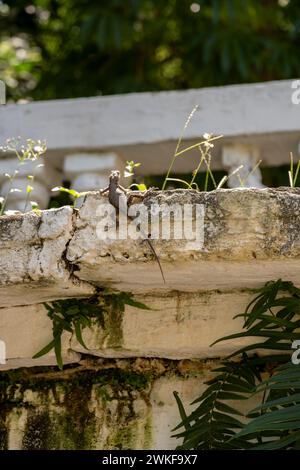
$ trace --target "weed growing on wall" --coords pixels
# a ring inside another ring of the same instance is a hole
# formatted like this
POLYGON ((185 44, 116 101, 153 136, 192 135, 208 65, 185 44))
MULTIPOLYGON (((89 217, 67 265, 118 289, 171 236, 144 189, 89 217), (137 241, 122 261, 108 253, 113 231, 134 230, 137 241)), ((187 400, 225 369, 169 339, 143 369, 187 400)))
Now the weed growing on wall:
POLYGON ((31 167, 26 176, 28 183, 25 190, 26 194, 23 211, 26 212, 29 208, 34 210, 38 209, 38 204, 34 201, 31 200, 31 194, 34 189, 34 182, 36 173, 43 165, 40 161, 41 157, 46 153, 46 142, 39 140, 27 139, 23 144, 20 138, 11 138, 6 140, 6 145, 0 147, 0 151, 4 153, 9 153, 15 155, 16 159, 15 169, 11 173, 7 173, 4 175, 9 182, 8 188, 5 195, 0 198, 0 216, 4 214, 9 197, 13 193, 18 192, 22 192, 22 189, 18 188, 16 184, 16 179, 22 168, 30 163, 31 167))
POLYGON ((94 321, 104 328, 104 314, 108 313, 112 310, 113 314, 123 314, 126 304, 141 309, 150 309, 141 302, 136 301, 131 293, 125 292, 113 293, 105 290, 89 298, 85 299, 79 299, 75 298, 59 300, 44 304, 47 310, 47 314, 52 322, 53 340, 32 357, 38 358, 46 354, 54 348, 58 367, 63 370, 62 349, 62 335, 65 331, 76 335, 77 339, 84 349, 89 350, 84 343, 82 336, 82 330, 87 327, 90 328, 94 321))
POLYGON ((294 188, 297 184, 298 176, 299 176, 300 164, 300 159, 299 159, 295 169, 294 168, 294 160, 293 155, 294 154, 290 153, 290 169, 288 172, 290 187, 294 188))

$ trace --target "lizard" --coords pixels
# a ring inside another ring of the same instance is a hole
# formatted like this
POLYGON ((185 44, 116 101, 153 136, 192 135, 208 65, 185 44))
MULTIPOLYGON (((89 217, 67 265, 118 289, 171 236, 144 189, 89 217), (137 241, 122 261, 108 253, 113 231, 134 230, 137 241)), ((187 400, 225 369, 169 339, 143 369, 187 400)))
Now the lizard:
MULTIPOLYGON (((133 220, 135 218, 128 216, 128 209, 132 196, 135 197, 143 198, 153 190, 152 188, 148 190, 142 194, 140 193, 136 193, 127 197, 127 190, 120 185, 120 172, 117 170, 112 170, 109 179, 109 186, 99 191, 103 195, 108 193, 108 199, 110 203, 119 211, 126 212, 128 219, 133 220)), ((148 237, 141 232, 144 237, 158 264, 164 283, 166 282, 162 267, 158 256, 151 241, 150 241, 148 237)))

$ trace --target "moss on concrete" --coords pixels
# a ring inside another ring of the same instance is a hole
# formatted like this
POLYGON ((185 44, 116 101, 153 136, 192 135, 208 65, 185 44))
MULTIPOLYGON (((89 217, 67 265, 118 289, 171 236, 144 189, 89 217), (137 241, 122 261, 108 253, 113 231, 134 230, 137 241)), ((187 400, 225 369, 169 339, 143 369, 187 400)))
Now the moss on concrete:
POLYGON ((135 447, 137 440, 144 441, 144 436, 138 435, 144 431, 144 425, 139 430, 140 415, 135 412, 134 401, 145 399, 141 396, 150 392, 148 385, 151 377, 149 372, 137 372, 114 367, 98 370, 86 370, 79 367, 70 367, 63 373, 52 367, 28 369, 0 373, 0 449, 7 449, 11 422, 16 420, 17 433, 20 437, 14 439, 21 443, 21 448, 26 450, 47 449, 92 449, 99 448, 99 441, 102 448, 115 449, 127 449, 135 447), (23 427, 19 423, 22 409, 26 410, 26 421, 23 427), (106 438, 100 435, 105 428, 106 438))
POLYGON ((159 378, 186 377, 204 373, 210 365, 204 361, 177 361, 153 359, 134 359, 112 360, 86 358, 81 365, 67 366, 62 372, 56 367, 41 367, 0 372, 0 449, 23 449, 27 450, 50 449, 151 449, 153 440, 152 407, 150 396, 154 381, 159 378))

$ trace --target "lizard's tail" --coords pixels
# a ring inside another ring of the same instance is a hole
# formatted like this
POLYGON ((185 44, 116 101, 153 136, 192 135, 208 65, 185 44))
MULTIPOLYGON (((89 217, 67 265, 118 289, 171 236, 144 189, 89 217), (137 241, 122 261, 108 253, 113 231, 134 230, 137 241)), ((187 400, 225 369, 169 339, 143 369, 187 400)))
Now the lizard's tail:
POLYGON ((158 264, 164 283, 166 283, 166 282, 162 268, 159 258, 151 242, 148 238, 144 239, 147 241, 148 245, 150 248, 158 264))

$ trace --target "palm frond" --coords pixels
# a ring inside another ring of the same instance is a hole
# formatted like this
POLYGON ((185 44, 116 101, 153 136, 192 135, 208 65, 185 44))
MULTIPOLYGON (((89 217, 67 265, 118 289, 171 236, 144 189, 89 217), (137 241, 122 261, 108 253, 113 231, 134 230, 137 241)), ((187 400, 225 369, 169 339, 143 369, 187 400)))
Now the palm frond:
POLYGON ((269 379, 261 383, 257 389, 263 391, 267 397, 266 401, 254 409, 253 412, 260 412, 260 415, 251 420, 235 437, 240 438, 255 433, 261 433, 265 431, 269 431, 268 438, 264 440, 264 443, 255 449, 291 449, 296 443, 300 442, 300 367, 291 363, 287 363, 277 368, 269 379))
POLYGON ((181 421, 174 431, 182 430, 173 437, 184 439, 180 449, 246 449, 250 448, 261 449, 283 449, 298 448, 300 444, 300 367, 291 363, 291 350, 293 341, 300 338, 300 290, 290 282, 280 280, 269 282, 258 291, 256 296, 242 313, 235 316, 244 318, 243 331, 219 339, 213 344, 238 338, 254 337, 253 343, 237 350, 226 359, 219 368, 214 370, 215 377, 207 383, 208 387, 205 391, 194 403, 199 405, 190 415, 186 414, 178 396, 176 403, 180 403, 181 421), (247 400, 254 395, 261 397, 261 403, 243 419, 236 418, 240 413, 240 400, 247 400), (269 351, 268 355, 260 356, 256 354, 260 351, 269 351), (267 380, 263 380, 263 375, 266 371, 269 376, 267 380))
POLYGON ((243 429, 243 423, 240 418, 244 415, 235 404, 242 400, 246 400, 253 394, 257 380, 261 380, 260 375, 259 368, 251 366, 244 357, 243 362, 223 361, 220 367, 215 370, 216 376, 207 383, 208 387, 206 391, 193 403, 198 405, 194 411, 188 416, 187 416, 182 403, 177 395, 181 417, 181 423, 172 431, 177 431, 184 427, 184 430, 173 435, 174 437, 183 438, 183 444, 178 448, 183 449, 213 449, 248 448, 252 446, 249 437, 238 439, 233 442, 230 440, 239 430, 243 429), (230 405, 224 402, 230 401, 230 405))

